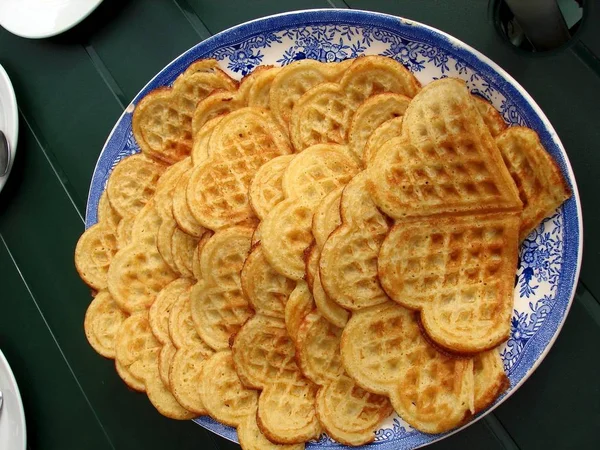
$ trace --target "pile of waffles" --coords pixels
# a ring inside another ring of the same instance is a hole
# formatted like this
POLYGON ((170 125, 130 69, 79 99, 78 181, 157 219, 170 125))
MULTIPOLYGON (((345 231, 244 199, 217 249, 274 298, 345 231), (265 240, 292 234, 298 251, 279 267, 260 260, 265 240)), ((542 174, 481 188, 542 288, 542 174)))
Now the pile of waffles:
POLYGON ((180 420, 206 415, 236 429, 243 449, 300 448, 323 433, 345 445, 358 446, 372 441, 382 422, 395 412, 414 429, 437 434, 460 426, 493 403, 509 386, 497 348, 508 338, 513 307, 514 283, 520 242, 571 195, 559 169, 530 128, 508 127, 492 105, 470 93, 463 81, 449 77, 423 85, 397 61, 379 56, 367 56, 338 63, 299 61, 283 67, 259 67, 238 83, 220 70, 215 60, 195 61, 170 87, 154 90, 137 103, 133 116, 133 132, 142 152, 117 163, 99 203, 98 222, 83 233, 76 248, 75 264, 83 280, 93 289, 94 297, 85 316, 85 332, 91 346, 101 355, 114 359, 117 373, 133 390, 145 392, 160 414, 180 420))

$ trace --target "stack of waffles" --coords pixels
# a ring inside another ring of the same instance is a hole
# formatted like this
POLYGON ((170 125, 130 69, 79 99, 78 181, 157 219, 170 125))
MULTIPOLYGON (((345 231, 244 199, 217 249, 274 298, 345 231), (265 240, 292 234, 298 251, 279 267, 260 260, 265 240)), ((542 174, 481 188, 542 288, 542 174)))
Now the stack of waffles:
POLYGON ((206 415, 237 429, 242 449, 299 448, 324 433, 345 445, 358 446, 372 441, 382 422, 395 412, 409 425, 425 433, 441 433, 459 426, 492 404, 509 386, 497 348, 508 338, 514 298, 513 287, 520 242, 571 195, 566 181, 532 129, 508 126, 491 104, 470 94, 463 80, 446 78, 423 85, 399 63, 386 57, 367 56, 334 64, 305 60, 282 67, 260 67, 238 83, 220 70, 214 59, 194 62, 170 87, 152 91, 135 106, 133 132, 142 152, 117 163, 99 203, 98 222, 83 233, 75 252, 76 268, 95 295, 85 316, 85 333, 93 349, 114 361, 118 375, 134 390, 145 392, 160 414, 180 420, 206 415))

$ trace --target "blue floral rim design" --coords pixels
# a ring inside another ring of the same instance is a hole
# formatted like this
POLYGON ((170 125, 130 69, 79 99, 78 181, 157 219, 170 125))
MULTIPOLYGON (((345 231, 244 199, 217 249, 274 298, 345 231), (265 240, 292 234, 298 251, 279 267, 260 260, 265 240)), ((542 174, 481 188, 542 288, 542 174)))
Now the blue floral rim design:
MULTIPOLYGON (((152 89, 169 85, 195 60, 208 57, 216 57, 232 75, 242 76, 269 57, 269 48, 289 42, 289 47, 282 50, 276 63, 283 64, 306 57, 326 61, 334 61, 374 51, 397 59, 416 73, 434 66, 437 75, 431 79, 450 75, 463 77, 473 92, 495 102, 508 124, 529 126, 539 134, 542 144, 555 159, 573 191, 573 197, 528 237, 521 249, 521 260, 515 296, 523 303, 515 306, 510 339, 502 354, 512 387, 492 407, 478 416, 475 420, 484 416, 512 394, 531 374, 546 355, 560 331, 572 302, 581 261, 582 245, 581 209, 576 183, 566 154, 556 133, 540 109, 520 85, 489 59, 467 45, 440 31, 419 23, 384 14, 352 10, 308 10, 278 15, 252 21, 224 31, 196 45, 169 64, 143 88, 115 125, 100 155, 91 183, 86 218, 86 227, 97 222, 97 205, 111 170, 119 159, 140 150, 131 133, 131 113, 135 104, 152 89)), ((395 419, 392 426, 378 431, 375 442, 369 446, 384 449, 410 449, 431 443, 458 431, 437 435, 427 435, 405 427, 395 419)), ((195 419, 202 426, 237 443, 236 431, 207 417, 195 419)), ((328 447, 344 447, 323 436, 318 442, 308 444, 307 448, 328 447)))

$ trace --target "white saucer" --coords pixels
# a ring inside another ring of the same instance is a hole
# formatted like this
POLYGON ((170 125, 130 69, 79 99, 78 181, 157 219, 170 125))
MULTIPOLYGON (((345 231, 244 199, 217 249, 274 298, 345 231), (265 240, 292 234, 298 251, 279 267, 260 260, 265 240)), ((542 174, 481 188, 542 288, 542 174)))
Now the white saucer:
POLYGON ((0 389, 3 395, 3 405, 0 414, 0 449, 22 450, 26 450, 26 428, 24 410, 18 386, 11 369, 6 359, 0 350, 0 389))
POLYGON ((10 159, 8 172, 4 176, 0 177, 0 192, 10 174, 17 148, 18 132, 18 112, 15 94, 10 79, 1 64, 0 67, 0 128, 6 135, 10 148, 10 159))
POLYGON ((13 34, 27 38, 46 38, 64 32, 84 20, 103 0, 0 0, 0 25, 13 34))

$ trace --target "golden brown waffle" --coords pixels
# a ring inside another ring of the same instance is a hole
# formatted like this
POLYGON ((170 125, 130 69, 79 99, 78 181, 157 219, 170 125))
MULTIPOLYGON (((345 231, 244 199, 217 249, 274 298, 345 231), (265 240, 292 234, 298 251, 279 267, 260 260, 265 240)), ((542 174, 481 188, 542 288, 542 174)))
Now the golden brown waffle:
POLYGON ((285 317, 284 315, 286 329, 289 337, 295 341, 297 336, 298 330, 303 320, 309 313, 315 309, 315 304, 312 295, 306 282, 301 280, 297 282, 295 289, 291 293, 285 306, 285 317))
POLYGON ((242 384, 235 370, 231 350, 225 350, 216 353, 207 359, 203 364, 201 380, 199 387, 200 395, 209 415, 224 424, 235 427, 239 426, 242 420, 248 416, 255 416, 258 398, 258 391, 247 388, 242 384))
POLYGON ((274 80, 277 75, 282 69, 278 67, 268 66, 259 66, 250 74, 243 79, 240 88, 240 92, 246 97, 248 106, 254 106, 269 109, 270 94, 271 88, 274 80))
POLYGON ((348 320, 349 314, 345 309, 341 307, 330 298, 324 290, 321 282, 321 278, 319 270, 320 252, 317 244, 313 244, 306 252, 306 278, 314 299, 315 304, 320 314, 333 324, 339 327, 343 327, 348 320))
POLYGON ((385 122, 375 129, 368 139, 363 152, 363 160, 366 166, 370 166, 380 148, 384 146, 385 143, 393 138, 401 136, 402 132, 402 128, 403 116, 400 116, 385 122))
POLYGON ((84 282, 94 289, 99 290, 107 288, 107 276, 110 264, 114 256, 117 252, 118 245, 115 230, 110 228, 106 223, 100 222, 90 227, 83 233, 78 242, 75 251, 75 266, 80 276, 84 282))
POLYGON ((119 251, 114 257, 108 272, 108 290, 121 309, 131 313, 150 307, 159 292, 177 276, 164 261, 156 247, 133 242, 119 251))
POLYGON ((295 287, 295 282, 279 274, 271 267, 263 253, 260 243, 254 246, 245 261, 241 273, 241 283, 243 291, 254 311, 270 316, 284 318, 285 305, 290 294, 295 287))
POLYGON ((177 350, 171 362, 169 377, 171 390, 176 399, 187 409, 198 414, 207 414, 198 390, 198 385, 200 381, 203 361, 215 353, 197 334, 191 313, 190 293, 189 289, 182 292, 170 311, 169 324, 169 336, 177 350))
POLYGON ((296 61, 284 67, 277 75, 273 81, 270 94, 270 109, 281 126, 287 130, 288 125, 292 111, 296 103, 308 90, 321 83, 332 81, 338 81, 346 69, 354 61, 350 60, 339 64, 331 63, 321 63, 317 61, 306 59, 307 60, 296 61))
POLYGON ((187 202, 193 217, 204 227, 215 230, 250 219, 254 216, 248 200, 248 190, 253 176, 263 164, 277 156, 290 153, 291 149, 285 136, 266 110, 248 107, 229 114, 216 126, 210 141, 209 148, 210 158, 194 168, 189 180, 187 192, 187 202))
POLYGON ((404 116, 402 128, 402 137, 391 139, 378 151, 377 156, 368 169, 370 179, 369 188, 374 201, 385 213, 398 220, 410 216, 422 216, 447 213, 473 213, 491 211, 517 211, 522 208, 517 189, 502 159, 501 155, 463 81, 447 78, 431 83, 421 90, 412 101, 404 116))
POLYGON ((306 203, 317 205, 327 194, 338 187, 346 184, 360 169, 359 165, 350 157, 348 147, 334 144, 318 144, 295 156, 286 169, 283 176, 282 183, 284 193, 286 198, 297 198, 306 203))
POLYGON ((177 351, 176 347, 170 342, 162 346, 159 353, 158 362, 159 373, 162 381, 172 391, 169 375, 173 359, 177 351))
POLYGON ((341 224, 340 209, 341 196, 343 187, 340 187, 326 196, 316 208, 312 223, 312 233, 315 238, 314 244, 305 252, 306 266, 306 279, 311 290, 317 308, 322 316, 338 327, 343 327, 347 321, 349 315, 347 311, 338 305, 327 295, 322 286, 319 268, 319 264, 322 248, 330 234, 341 224))
POLYGON ((114 301, 107 290, 103 290, 98 293, 90 304, 85 315, 84 326, 86 337, 89 343, 95 351, 104 357, 114 359, 115 357, 115 347, 116 335, 121 325, 127 317, 127 314, 122 311, 114 301))
POLYGON ((171 343, 171 339, 169 335, 169 321, 171 310, 173 306, 184 292, 189 290, 193 284, 191 280, 183 278, 178 278, 170 283, 160 291, 149 310, 149 323, 153 334, 162 345, 166 345, 171 343))
POLYGON ((116 335, 115 348, 115 360, 118 371, 124 381, 132 388, 136 390, 144 391, 143 379, 133 374, 130 370, 131 365, 141 358, 143 354, 154 349, 160 350, 160 342, 158 342, 152 333, 148 319, 148 313, 145 311, 140 311, 130 316, 123 321, 116 335))
POLYGON ((387 397, 370 393, 357 386, 355 382, 347 375, 341 363, 340 344, 342 329, 333 325, 314 310, 304 320, 299 328, 296 343, 296 357, 304 375, 320 386, 317 394, 316 405, 317 415, 321 424, 329 435, 343 444, 357 446, 373 441, 375 432, 382 421, 392 413, 392 408, 387 397))
POLYGON ((519 235, 521 241, 527 237, 530 233, 544 218, 549 216, 566 200, 571 196, 571 192, 557 164, 541 145, 539 138, 533 130, 522 127, 511 127, 498 136, 496 141, 510 173, 518 188, 524 207, 521 217, 521 224, 519 235))
POLYGON ((389 120, 400 117, 404 114, 410 102, 410 98, 401 94, 385 93, 370 97, 361 104, 353 115, 348 131, 347 139, 351 150, 359 160, 366 164, 365 151, 365 147, 369 138, 378 127, 389 120))
POLYGON ((199 269, 202 277, 193 288, 191 294, 192 316, 199 336, 212 348, 217 351, 227 349, 231 335, 235 334, 252 313, 241 288, 240 274, 245 260, 250 250, 250 242, 254 229, 250 227, 243 227, 239 226, 225 229, 214 234, 204 245, 200 259, 199 269))
POLYGON ((157 248, 160 254, 172 270, 178 274, 180 274, 178 269, 174 261, 174 257, 172 247, 173 236, 177 228, 178 230, 177 224, 173 218, 167 218, 162 221, 158 230, 156 241, 157 248))
POLYGON ((195 415, 193 412, 189 411, 179 404, 168 388, 162 381, 158 367, 158 363, 160 348, 154 348, 142 354, 140 358, 133 363, 130 368, 131 372, 139 379, 143 380, 145 387, 145 391, 152 405, 156 408, 158 412, 167 417, 178 420, 191 420, 195 415))
POLYGON ((158 88, 148 94, 136 105, 132 120, 134 135, 143 153, 157 160, 172 164, 182 159, 190 153, 192 142, 192 116, 198 102, 217 89, 233 90, 237 87, 237 83, 220 70, 215 60, 202 60, 193 64, 182 74, 175 81, 172 88, 158 88))
POLYGON ((301 443, 320 435, 320 427, 315 411, 316 386, 302 375, 296 363, 294 345, 287 333, 285 324, 282 318, 272 317, 258 314, 247 321, 237 334, 232 347, 234 365, 241 381, 247 387, 261 390, 259 398, 257 415, 259 427, 268 439, 274 442, 285 444, 301 443))
POLYGON ((121 217, 134 216, 138 213, 153 195, 155 191, 158 180, 166 169, 165 165, 156 162, 142 154, 138 154, 126 158, 120 161, 116 166, 110 175, 107 185, 107 191, 110 203, 121 217))
MULTIPOLYGON (((192 124, 194 139, 194 147, 193 154, 196 153, 197 142, 205 133, 205 129, 210 134, 210 129, 214 127, 214 123, 209 125, 211 122, 218 121, 219 117, 247 106, 253 106, 263 108, 268 108, 270 89, 274 78, 280 69, 269 66, 259 66, 251 73, 241 80, 238 91, 218 91, 213 93, 199 103, 194 113, 192 124)), ((196 164, 196 158, 194 158, 196 164)))
POLYGON ((275 158, 268 162, 258 169, 250 185, 249 192, 250 205, 258 218, 262 220, 267 216, 271 209, 284 199, 282 181, 284 173, 291 161, 296 156, 292 155, 283 155, 275 158))
POLYGON ((484 122, 493 137, 496 137, 506 129, 507 125, 501 115, 493 106, 493 105, 486 100, 476 95, 472 95, 472 97, 475 101, 475 105, 481 115, 484 122))
MULTIPOLYGON (((237 92, 220 90, 213 93, 199 103, 194 113, 192 121, 192 125, 194 140, 194 147, 196 147, 196 143, 205 133, 204 128, 213 121, 213 125, 218 122, 220 117, 247 106, 246 100, 240 97, 237 92)), ((198 164, 199 159, 196 157, 202 155, 202 148, 192 149, 192 156, 194 160, 194 164, 198 164)), ((210 125, 206 131, 210 134, 210 125)))
POLYGON ((303 279, 305 271, 304 251, 312 242, 311 225, 314 211, 320 201, 331 191, 347 183, 358 170, 358 165, 343 151, 343 147, 331 144, 321 144, 306 150, 294 158, 283 175, 283 188, 286 199, 275 206, 261 224, 261 241, 266 257, 273 268, 286 277, 296 280, 303 279))
POLYGON ((109 201, 107 191, 104 191, 101 195, 99 201, 97 215, 98 213, 98 222, 102 222, 106 224, 110 229, 116 230, 121 218, 119 214, 112 206, 109 201))
POLYGON ((494 401, 506 384, 498 384, 498 379, 507 380, 500 365, 494 363, 496 357, 454 358, 437 351, 422 335, 418 323, 417 314, 388 301, 387 303, 355 312, 342 333, 341 346, 342 363, 348 374, 361 386, 368 391, 389 396, 395 411, 409 424, 422 432, 437 433, 449 430, 461 424, 494 401), (476 380, 484 373, 490 374, 492 382, 479 380, 480 388, 475 391, 476 380), (481 365, 477 371, 473 370, 476 365, 481 365), (496 384, 496 390, 489 387, 496 384))
POLYGON ((312 222, 312 233, 315 239, 318 248, 321 250, 329 236, 341 223, 340 210, 341 197, 344 186, 341 186, 332 191, 325 197, 321 201, 315 210, 312 222))
POLYGON ((120 249, 126 247, 131 241, 131 233, 136 216, 129 216, 121 219, 117 227, 116 233, 117 243, 117 248, 120 249))
MULTIPOLYGON (((219 115, 209 120, 198 129, 194 136, 194 142, 191 155, 193 165, 197 165, 208 159, 208 150, 210 138, 214 129, 219 122, 223 119, 223 115, 219 115)), ((228 95, 232 95, 229 92, 228 95)))
POLYGON ((171 390, 174 396, 180 404, 197 415, 206 415, 207 413, 198 388, 199 387, 202 374, 202 363, 214 353, 210 348, 205 345, 191 345, 177 350, 174 354, 171 362, 169 376, 171 390))
POLYGON ((231 351, 227 350, 215 354, 202 364, 203 368, 199 386, 200 395, 207 406, 207 410, 210 416, 223 423, 237 428, 239 443, 243 450, 300 450, 304 449, 304 444, 288 445, 275 444, 268 440, 258 427, 256 415, 258 398, 257 391, 243 387, 234 368, 231 351))
POLYGON ((273 443, 267 439, 258 426, 255 415, 251 414, 241 421, 240 425, 237 428, 238 439, 242 449, 247 450, 303 450, 305 447, 304 443, 300 444, 285 445, 273 443))
POLYGON ((381 245, 389 230, 388 220, 376 207, 366 189, 368 178, 367 172, 362 172, 353 178, 343 191, 341 203, 341 212, 342 224, 328 238, 322 250, 320 260, 320 274, 323 287, 329 298, 345 309, 355 310, 382 303, 389 300, 379 282, 377 275, 377 259, 381 245))
POLYGON ((201 262, 201 256, 204 246, 212 236, 214 234, 210 231, 207 231, 198 242, 198 244, 192 258, 192 268, 193 276, 197 281, 202 279, 201 262))
MULTIPOLYGON (((322 83, 309 90, 296 102, 290 118, 290 138, 297 152, 318 143, 336 143, 343 144, 348 142, 348 134, 354 114, 360 104, 373 95, 384 93, 392 93, 401 94, 412 98, 420 90, 420 84, 412 74, 401 64, 391 59, 379 56, 368 56, 355 59, 338 83, 322 83)), ((406 99, 401 107, 395 106, 397 113, 403 113, 406 106, 406 99)), ((381 104, 378 109, 382 112, 387 108, 381 104)), ((357 158, 361 159, 362 154, 356 154, 357 158)))
POLYGON ((390 297, 403 306, 421 311, 421 319, 427 334, 439 345, 454 352, 474 353, 495 347, 508 337, 510 330, 510 319, 512 314, 514 277, 518 254, 519 212, 455 217, 404 220, 395 224, 381 246, 378 264, 378 273, 383 287, 390 297))
POLYGON ((158 234, 160 227, 162 223, 162 219, 157 209, 154 199, 151 199, 141 210, 136 217, 131 230, 131 240, 137 243, 150 246, 157 246, 158 234))
POLYGON ((173 193, 178 181, 184 172, 190 169, 192 165, 190 157, 187 157, 175 164, 169 166, 161 176, 157 184, 155 193, 153 199, 160 215, 163 220, 173 219, 173 193))
POLYGON ((190 211, 187 201, 187 189, 192 169, 190 169, 183 173, 173 191, 172 206, 172 212, 179 228, 191 236, 198 238, 202 237, 206 231, 208 230, 198 223, 190 211))
POLYGON ((197 247, 199 239, 189 235, 178 229, 176 229, 172 236, 172 250, 174 262, 178 272, 184 277, 193 277, 193 254, 197 247))

